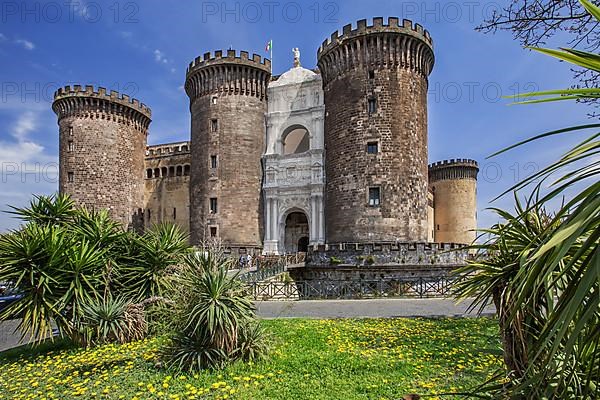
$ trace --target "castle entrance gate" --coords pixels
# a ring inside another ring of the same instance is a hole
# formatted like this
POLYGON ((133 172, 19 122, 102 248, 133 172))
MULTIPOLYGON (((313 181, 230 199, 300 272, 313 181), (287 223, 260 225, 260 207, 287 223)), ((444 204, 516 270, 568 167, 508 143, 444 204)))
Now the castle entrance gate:
POLYGON ((295 253, 299 251, 306 252, 308 248, 309 228, 308 218, 304 212, 291 212, 286 218, 285 224, 284 245, 286 253, 295 253))

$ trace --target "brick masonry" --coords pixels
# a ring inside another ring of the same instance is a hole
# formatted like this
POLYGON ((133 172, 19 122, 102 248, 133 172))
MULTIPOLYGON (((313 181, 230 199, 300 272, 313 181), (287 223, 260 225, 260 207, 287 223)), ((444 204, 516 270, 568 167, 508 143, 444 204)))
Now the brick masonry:
POLYGON ((333 245, 325 245, 309 250, 307 257, 307 268, 297 268, 292 270, 294 278, 300 280, 353 280, 364 279, 368 280, 418 278, 438 277, 448 275, 451 270, 463 264, 468 255, 468 251, 461 245, 447 243, 443 244, 431 243, 383 243, 340 243, 333 245))
POLYGON ((143 214, 144 226, 148 227, 158 223, 174 223, 180 226, 185 232, 189 232, 189 208, 190 166, 191 161, 190 142, 173 143, 149 146, 145 156, 144 209, 143 214))
POLYGON ((451 159, 429 165, 429 185, 434 194, 434 237, 436 242, 472 243, 476 238, 477 218, 476 193, 478 166, 476 161, 468 159, 451 159))
POLYGON ((144 156, 148 128, 151 121, 151 110, 136 100, 113 91, 108 94, 103 87, 95 91, 92 86, 69 86, 57 90, 52 108, 58 116, 59 134, 59 193, 69 193, 76 202, 89 208, 108 209, 112 217, 121 222, 126 229, 139 223, 136 216, 143 207, 144 156))
POLYGON ((247 52, 237 53, 231 49, 225 56, 219 50, 213 57, 208 53, 194 61, 188 69, 185 88, 190 100, 191 122, 191 151, 193 155, 191 162, 190 203, 190 230, 192 244, 198 244, 215 234, 226 247, 252 252, 259 252, 262 247, 263 230, 262 187, 263 172, 261 160, 265 144, 265 114, 267 110, 267 86, 270 79, 270 62, 255 55, 251 59, 247 52), (218 200, 216 214, 210 211, 210 198, 218 200), (217 167, 212 169, 211 156, 217 156, 217 167))
POLYGON ((427 192, 428 188, 427 115, 427 100, 428 76, 433 66, 434 59, 430 36, 418 26, 413 27, 411 23, 399 26, 397 19, 392 19, 384 27, 382 19, 374 19, 374 26, 367 26, 365 21, 359 21, 357 28, 345 27, 342 35, 334 34, 329 42, 325 42, 318 53, 319 67, 323 76, 326 111, 325 123, 326 181, 325 211, 328 243, 348 241, 386 241, 427 242, 427 192), (369 188, 379 188, 381 201, 379 206, 369 206, 369 188), (370 141, 378 144, 378 154, 367 154, 367 145, 370 141), (368 102, 372 99, 377 110, 370 112, 368 102))

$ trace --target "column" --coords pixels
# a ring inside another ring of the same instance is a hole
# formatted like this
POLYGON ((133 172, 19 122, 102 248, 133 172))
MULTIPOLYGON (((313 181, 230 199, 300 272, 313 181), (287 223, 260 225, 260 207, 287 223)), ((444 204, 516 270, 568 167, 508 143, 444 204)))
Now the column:
POLYGON ((278 222, 279 218, 278 213, 278 199, 273 197, 272 202, 272 210, 271 215, 272 229, 271 240, 278 242, 279 241, 278 222))
POLYGON ((265 241, 272 240, 271 227, 271 218, 272 220, 271 207, 272 200, 271 198, 267 198, 266 216, 265 233, 265 241))
POLYGON ((310 238, 309 242, 312 243, 317 243, 318 241, 318 232, 317 227, 318 219, 318 215, 316 207, 316 198, 312 195, 310 199, 311 203, 311 206, 310 211, 311 215, 310 218, 311 222, 310 227, 310 238))
POLYGON ((318 205, 319 213, 318 211, 319 219, 318 227, 319 233, 318 237, 320 243, 324 243, 325 236, 324 233, 324 223, 323 196, 319 196, 317 201, 318 205))

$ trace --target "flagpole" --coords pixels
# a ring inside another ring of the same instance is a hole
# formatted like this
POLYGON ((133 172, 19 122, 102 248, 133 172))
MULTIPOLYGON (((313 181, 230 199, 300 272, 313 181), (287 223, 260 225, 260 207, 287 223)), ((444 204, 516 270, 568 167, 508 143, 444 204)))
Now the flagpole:
POLYGON ((271 76, 273 72, 273 42, 271 38, 270 52, 271 62, 271 76))

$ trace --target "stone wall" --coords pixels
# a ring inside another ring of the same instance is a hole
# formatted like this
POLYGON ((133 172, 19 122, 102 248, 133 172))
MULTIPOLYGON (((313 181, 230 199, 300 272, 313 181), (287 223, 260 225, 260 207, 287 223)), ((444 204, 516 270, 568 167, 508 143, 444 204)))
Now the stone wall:
POLYGON ((97 209, 108 209, 112 217, 122 223, 125 228, 138 227, 140 222, 138 216, 143 206, 144 154, 151 114, 150 109, 136 100, 112 91, 108 94, 104 88, 95 89, 91 86, 77 86, 60 88, 54 95, 53 110, 58 115, 59 135, 59 192, 69 194, 78 204, 97 209))
POLYGON ((476 192, 478 168, 476 161, 468 159, 453 159, 431 164, 429 168, 429 180, 430 188, 434 193, 434 238, 437 243, 448 242, 470 244, 476 239, 477 218, 476 192))
POLYGON ((434 215, 435 217, 434 200, 434 194, 429 189, 427 200, 428 200, 427 215, 427 226, 428 230, 427 235, 427 243, 431 243, 435 241, 434 230, 435 230, 434 215))
POLYGON ((263 173, 261 158, 264 150, 265 130, 265 114, 267 110, 267 84, 270 78, 270 61, 254 55, 251 59, 246 51, 238 55, 231 49, 225 56, 219 50, 213 57, 208 53, 191 63, 187 73, 185 88, 190 100, 191 122, 191 151, 193 155, 191 162, 190 229, 192 243, 197 244, 214 235, 219 238, 226 247, 252 252, 259 252, 262 247, 263 227, 262 197, 261 193, 263 173), (217 201, 217 212, 211 212, 210 205, 211 197, 217 201), (212 166, 211 156, 216 156, 216 169, 212 166))
POLYGON ((341 243, 341 244, 317 246, 308 250, 306 266, 302 268, 296 268, 291 271, 293 278, 297 280, 353 280, 357 279, 372 280, 378 280, 403 279, 416 277, 423 278, 433 278, 448 275, 450 271, 465 264, 468 257, 468 251, 463 246, 449 243, 442 244, 430 243, 341 243))
POLYGON ((327 242, 357 241, 361 242, 388 241, 427 242, 427 159, 427 98, 428 76, 433 66, 434 57, 429 34, 419 26, 406 21, 400 26, 398 18, 390 18, 386 26, 382 18, 374 18, 372 27, 367 25, 365 20, 359 21, 356 30, 347 25, 340 36, 337 32, 319 49, 318 62, 323 78, 326 111, 325 122, 326 182, 325 199, 326 231, 327 242), (369 188, 380 192, 380 205, 369 205, 369 188), (378 147, 377 154, 369 154, 366 149, 371 142, 378 147))
POLYGON ((146 172, 145 181, 143 220, 146 228, 158 223, 168 222, 178 224, 185 232, 189 232, 189 190, 191 157, 189 147, 189 142, 174 143, 151 146, 146 150, 145 167, 146 172))

